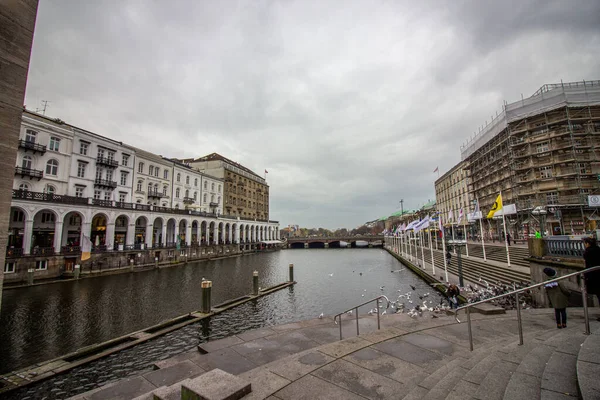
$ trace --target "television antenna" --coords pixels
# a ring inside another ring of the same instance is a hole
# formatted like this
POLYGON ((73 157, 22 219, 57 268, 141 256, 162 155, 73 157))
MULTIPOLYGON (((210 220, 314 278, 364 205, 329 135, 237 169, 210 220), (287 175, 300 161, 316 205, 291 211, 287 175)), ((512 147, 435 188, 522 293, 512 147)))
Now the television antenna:
POLYGON ((41 111, 44 116, 49 102, 51 101, 43 100, 40 102, 43 103, 43 108, 41 109, 37 109, 36 107, 36 113, 41 111))

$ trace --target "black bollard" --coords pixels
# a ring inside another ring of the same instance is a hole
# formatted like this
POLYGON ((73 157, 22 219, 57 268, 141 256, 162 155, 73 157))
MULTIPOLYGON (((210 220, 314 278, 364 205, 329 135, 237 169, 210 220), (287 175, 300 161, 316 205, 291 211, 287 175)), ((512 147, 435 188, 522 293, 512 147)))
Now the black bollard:
POLYGON ((201 312, 207 314, 211 312, 211 295, 212 281, 205 280, 201 282, 202 294, 202 305, 201 312))
POLYGON ((289 282, 293 282, 294 280, 294 274, 293 270, 294 266, 293 264, 289 264, 289 282))
POLYGON ((255 296, 259 294, 259 286, 258 271, 254 271, 253 274, 253 293, 255 296))

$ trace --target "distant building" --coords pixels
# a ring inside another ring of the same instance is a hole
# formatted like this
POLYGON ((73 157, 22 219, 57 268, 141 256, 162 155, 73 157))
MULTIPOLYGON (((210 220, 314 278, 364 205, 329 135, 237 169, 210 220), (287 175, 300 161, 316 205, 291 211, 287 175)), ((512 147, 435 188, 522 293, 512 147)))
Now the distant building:
POLYGON ((224 180, 223 203, 224 211, 224 215, 239 217, 245 219, 254 219, 262 221, 269 221, 269 188, 265 179, 242 165, 216 153, 213 153, 203 157, 185 159, 179 160, 207 174, 224 180))
POLYGON ((442 218, 444 224, 457 224, 459 215, 461 208, 463 211, 463 217, 460 224, 465 225, 467 218, 467 214, 473 211, 473 199, 469 192, 469 172, 466 162, 461 161, 440 177, 435 181, 436 207, 442 218))

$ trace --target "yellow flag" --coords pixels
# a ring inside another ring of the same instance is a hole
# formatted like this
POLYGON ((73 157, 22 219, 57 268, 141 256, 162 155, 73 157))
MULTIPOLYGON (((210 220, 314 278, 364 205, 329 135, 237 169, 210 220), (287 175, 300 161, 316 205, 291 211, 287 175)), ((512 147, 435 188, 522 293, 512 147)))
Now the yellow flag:
POLYGON ((499 194, 491 209, 487 215, 487 217, 488 219, 493 217, 497 211, 502 210, 503 206, 501 194, 499 194))

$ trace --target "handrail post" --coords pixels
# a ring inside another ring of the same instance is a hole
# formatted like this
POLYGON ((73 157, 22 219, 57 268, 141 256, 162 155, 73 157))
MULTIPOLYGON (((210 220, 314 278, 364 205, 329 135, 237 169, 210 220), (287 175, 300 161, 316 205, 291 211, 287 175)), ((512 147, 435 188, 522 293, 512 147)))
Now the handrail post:
POLYGON ((590 328, 588 311, 587 300, 587 292, 585 280, 585 276, 580 275, 581 285, 581 289, 583 305, 584 314, 585 332, 584 332, 586 335, 590 335, 590 328))
POLYGON ((359 322, 358 311, 358 307, 355 308, 356 320, 356 326, 357 336, 359 336, 359 322))
POLYGON ((521 311, 521 307, 519 299, 519 294, 518 291, 515 295, 516 302, 517 306, 517 316, 518 322, 519 340, 519 344, 523 346, 523 332, 522 328, 521 311))
POLYGON ((466 310, 468 326, 468 333, 469 337, 470 351, 473 351, 473 342, 472 331, 471 322, 470 307, 467 307, 466 310))
POLYGON ((380 321, 379 304, 379 298, 376 299, 376 305, 377 321, 378 331, 380 328, 380 321))
POLYGON ((340 340, 342 340, 342 317, 340 314, 339 319, 339 328, 340 340))

